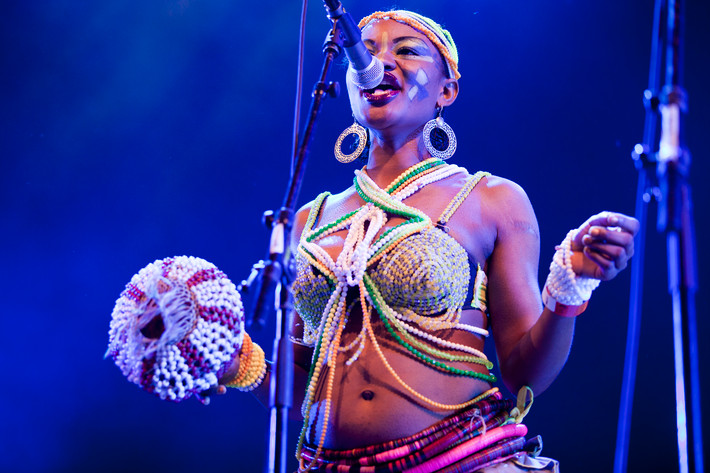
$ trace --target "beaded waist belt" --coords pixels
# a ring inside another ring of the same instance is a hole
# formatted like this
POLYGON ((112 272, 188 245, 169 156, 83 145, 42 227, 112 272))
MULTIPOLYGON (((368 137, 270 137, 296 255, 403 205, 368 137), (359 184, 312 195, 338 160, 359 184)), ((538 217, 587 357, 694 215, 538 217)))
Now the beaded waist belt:
MULTIPOLYGON (((486 399, 411 436, 371 446, 342 451, 322 449, 312 471, 331 472, 354 472, 371 473, 408 471, 419 473, 472 471, 503 460, 525 449, 527 429, 524 425, 514 423, 509 413, 516 404, 510 400, 503 400, 499 392, 486 399)), ((303 459, 309 462, 313 460, 316 449, 314 445, 304 445, 302 452, 303 459)))

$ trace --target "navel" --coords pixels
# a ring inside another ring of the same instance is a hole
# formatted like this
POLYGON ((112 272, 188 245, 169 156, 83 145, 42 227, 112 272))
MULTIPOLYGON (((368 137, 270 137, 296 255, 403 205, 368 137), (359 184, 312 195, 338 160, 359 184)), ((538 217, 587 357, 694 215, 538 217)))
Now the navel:
POLYGON ((361 396, 364 400, 369 401, 373 399, 375 395, 373 391, 368 390, 364 390, 361 394, 361 396))

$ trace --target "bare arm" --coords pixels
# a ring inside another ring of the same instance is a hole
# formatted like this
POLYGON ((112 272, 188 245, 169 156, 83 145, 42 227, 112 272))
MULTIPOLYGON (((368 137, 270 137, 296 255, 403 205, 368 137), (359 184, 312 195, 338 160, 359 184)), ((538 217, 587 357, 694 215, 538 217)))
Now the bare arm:
POLYGON ((495 219, 497 232, 495 246, 489 260, 488 273, 488 296, 492 329, 503 382, 513 394, 521 387, 528 384, 535 393, 540 393, 550 385, 562 368, 567 358, 573 337, 574 320, 557 317, 548 310, 543 310, 537 276, 540 247, 539 228, 530 202, 521 188, 513 183, 499 178, 490 178, 485 194, 484 209, 488 218, 495 219))
MULTIPOLYGON (((530 386, 537 395, 544 391, 554 380, 566 362, 573 339, 575 319, 554 314, 542 305, 537 277, 540 241, 537 222, 530 202, 521 188, 512 182, 497 178, 490 178, 485 195, 485 205, 488 217, 496 221, 497 234, 494 250, 489 259, 489 307, 497 354, 504 384, 514 393, 524 385, 530 386)), ((576 274, 606 280, 613 278, 627 263, 633 252, 633 236, 638 229, 638 222, 630 217, 606 212, 591 218, 581 226, 572 244, 573 256, 573 268, 576 274)))

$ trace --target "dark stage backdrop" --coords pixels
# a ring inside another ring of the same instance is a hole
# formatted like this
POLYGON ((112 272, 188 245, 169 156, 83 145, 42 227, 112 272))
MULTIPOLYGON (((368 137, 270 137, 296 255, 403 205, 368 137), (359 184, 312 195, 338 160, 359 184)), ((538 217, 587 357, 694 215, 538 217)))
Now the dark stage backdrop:
MULTIPOLYGON (((6 1, 0 19, 0 217, 0 288, 2 292, 0 342, 0 472, 259 472, 264 465, 267 413, 251 396, 233 391, 205 407, 193 399, 178 405, 160 401, 126 381, 111 361, 103 359, 112 305, 131 276, 154 259, 183 254, 207 258, 237 282, 246 276, 252 263, 265 254, 267 234, 259 222, 262 211, 279 207, 289 168, 299 15, 298 3, 207 0, 114 1, 6 1)), ((607 208, 633 214, 636 174, 629 156, 643 129, 642 92, 647 84, 653 1, 401 0, 397 6, 417 10, 440 20, 451 30, 461 52, 461 93, 446 117, 459 137, 459 149, 452 161, 473 170, 484 169, 519 182, 527 191, 540 221, 542 240, 540 280, 544 281, 555 244, 590 215, 607 208)), ((532 433, 544 434, 546 455, 560 458, 565 472, 611 471, 626 331, 629 284, 629 271, 597 290, 587 312, 580 318, 571 358, 555 385, 537 399, 527 420, 532 433)), ((664 240, 649 226, 641 352, 628 471, 677 471, 670 306, 667 294, 664 240)), ((695 159, 691 168, 699 246, 700 289, 697 302, 705 419, 710 415, 708 293, 708 224, 710 188, 707 183, 710 153, 707 63, 709 6, 693 0, 687 4, 686 87, 689 93, 686 139, 695 159)), ((317 129, 301 204, 325 189, 336 191, 351 184, 353 167, 336 164, 331 150, 338 133, 352 122, 346 97, 328 101, 317 129)), ((304 91, 308 94, 321 67, 321 44, 328 27, 320 2, 312 1, 309 12, 304 91)), ((373 10, 390 8, 389 2, 352 0, 345 5, 358 18, 373 10)), ((268 350, 272 328, 253 334, 268 350)), ((299 426, 293 424, 290 439, 294 445, 299 426)), ((339 67, 333 77, 342 80, 345 68, 339 67)))

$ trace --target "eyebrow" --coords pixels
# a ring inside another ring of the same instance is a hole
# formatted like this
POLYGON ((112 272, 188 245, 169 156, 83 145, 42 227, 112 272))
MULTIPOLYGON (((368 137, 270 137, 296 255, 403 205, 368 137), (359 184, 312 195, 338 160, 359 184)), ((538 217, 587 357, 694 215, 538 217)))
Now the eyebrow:
MULTIPOLYGON (((402 36, 393 39, 393 43, 396 45, 402 42, 412 40, 418 42, 429 50, 428 46, 424 40, 418 37, 412 36, 402 36)), ((375 44, 375 41, 371 39, 364 39, 363 43, 371 45, 375 44)))
POLYGON ((422 39, 418 37, 410 36, 402 36, 394 39, 393 42, 396 44, 404 41, 411 40, 421 43, 426 46, 426 42, 422 39))

